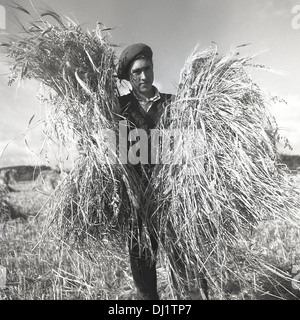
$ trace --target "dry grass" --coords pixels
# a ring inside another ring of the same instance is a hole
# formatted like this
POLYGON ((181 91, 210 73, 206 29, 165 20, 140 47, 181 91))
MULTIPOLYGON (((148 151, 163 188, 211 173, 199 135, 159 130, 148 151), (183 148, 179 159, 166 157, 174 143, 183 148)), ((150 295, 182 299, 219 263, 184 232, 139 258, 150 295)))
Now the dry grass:
POLYGON ((133 297, 133 285, 129 273, 126 251, 120 250, 121 244, 109 242, 105 240, 96 242, 90 248, 76 248, 59 241, 54 235, 41 238, 41 231, 43 230, 46 217, 48 195, 41 193, 35 189, 37 182, 31 183, 18 183, 15 187, 18 191, 9 195, 9 201, 12 206, 18 206, 31 215, 27 222, 18 219, 6 221, 2 226, 0 264, 7 269, 7 282, 5 290, 0 290, 2 299, 16 300, 23 299, 32 299, 36 300, 45 299, 115 299, 119 297, 129 298, 133 297))
MULTIPOLYGON (((67 148, 70 142, 76 142, 80 153, 78 160, 68 178, 64 179, 58 192, 52 213, 57 217, 63 232, 76 229, 75 233, 79 236, 84 236, 87 230, 90 234, 107 232, 98 227, 107 223, 112 226, 118 218, 118 213, 115 207, 123 213, 132 205, 126 201, 119 204, 119 189, 125 190, 124 184, 129 183, 132 188, 139 188, 132 175, 128 173, 128 167, 106 165, 104 153, 111 147, 104 133, 106 129, 117 131, 118 95, 115 76, 115 60, 114 45, 110 43, 106 28, 99 23, 94 31, 86 33, 80 25, 51 11, 39 13, 38 18, 32 17, 32 22, 23 27, 23 34, 2 42, 2 46, 11 62, 11 69, 12 73, 10 82, 27 78, 33 78, 45 84, 47 89, 43 98, 49 105, 49 112, 47 122, 47 130, 50 137, 57 136, 62 144, 67 148), (48 23, 47 18, 54 19, 55 23, 48 23), (111 224, 110 218, 114 219, 111 224)), ((23 10, 19 5, 17 9, 23 10)), ((127 199, 133 198, 127 195, 127 199)))
POLYGON ((268 111, 269 97, 253 82, 246 69, 255 67, 250 63, 253 56, 242 57, 235 51, 219 58, 216 45, 203 50, 196 49, 188 59, 183 69, 175 101, 170 107, 171 118, 162 118, 161 127, 167 139, 170 132, 169 128, 182 130, 183 137, 174 148, 179 151, 184 160, 181 165, 171 164, 158 166, 152 176, 154 189, 150 194, 158 209, 153 220, 159 225, 158 233, 169 270, 174 272, 177 278, 178 286, 184 295, 187 290, 186 283, 194 283, 199 286, 200 274, 206 277, 211 287, 222 297, 226 292, 227 282, 235 281, 242 288, 249 285, 249 279, 245 278, 245 270, 252 270, 260 277, 274 270, 274 274, 289 277, 250 248, 248 242, 251 232, 261 222, 265 220, 283 221, 291 227, 299 228, 299 213, 300 197, 299 188, 295 188, 286 166, 280 163, 276 147, 278 128, 275 120, 268 111), (196 150, 200 150, 197 155, 191 152, 191 146, 196 150))
MULTIPOLYGON (((49 237, 40 242, 46 211, 46 206, 37 217, 26 222, 19 219, 7 221, 1 238, 0 265, 7 268, 7 283, 5 289, 0 290, 0 298, 7 300, 27 300, 84 299, 88 300, 103 299, 123 299, 128 300, 135 299, 135 290, 130 270, 127 252, 123 245, 105 241, 101 242, 95 242, 88 248, 77 248, 57 242, 54 237, 49 237)), ((290 274, 292 264, 299 264, 299 230, 283 223, 270 222, 262 222, 249 240, 249 244, 253 250, 265 256, 267 260, 290 274)), ((277 279, 271 272, 269 277, 258 277, 251 269, 244 270, 244 275, 248 282, 248 286, 243 288, 230 277, 225 285, 226 293, 221 295, 216 292, 210 292, 212 299, 227 299, 231 300, 242 299, 293 299, 300 298, 300 292, 292 288, 290 280, 277 279), (282 283, 285 288, 281 287, 277 283, 282 283)), ((36 213, 42 206, 48 196, 36 190, 36 183, 19 183, 13 187, 20 192, 9 195, 9 200, 12 205, 22 208, 25 213, 36 213)), ((161 260, 158 269, 158 280, 159 292, 162 299, 174 299, 165 266, 161 260)))

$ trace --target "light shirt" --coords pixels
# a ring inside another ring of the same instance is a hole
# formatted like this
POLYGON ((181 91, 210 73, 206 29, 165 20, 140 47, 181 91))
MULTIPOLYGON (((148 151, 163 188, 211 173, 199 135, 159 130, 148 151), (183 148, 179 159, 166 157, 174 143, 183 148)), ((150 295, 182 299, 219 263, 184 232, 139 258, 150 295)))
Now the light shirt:
POLYGON ((159 100, 161 98, 158 89, 154 86, 153 85, 154 92, 154 96, 150 98, 149 99, 139 92, 137 92, 133 90, 133 94, 146 113, 147 113, 155 101, 159 100))

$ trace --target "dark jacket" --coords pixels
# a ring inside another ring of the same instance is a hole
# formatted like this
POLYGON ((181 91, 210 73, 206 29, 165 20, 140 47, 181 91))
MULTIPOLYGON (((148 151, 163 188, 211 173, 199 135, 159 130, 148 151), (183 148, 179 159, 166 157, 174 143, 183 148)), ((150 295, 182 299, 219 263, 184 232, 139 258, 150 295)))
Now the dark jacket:
POLYGON ((129 120, 134 126, 134 127, 146 130, 149 134, 149 130, 155 128, 159 121, 162 115, 165 111, 165 109, 169 104, 173 96, 170 94, 160 93, 161 98, 153 103, 153 104, 147 113, 145 111, 140 105, 138 101, 133 94, 134 93, 129 93, 129 94, 119 97, 119 99, 121 110, 121 115, 125 118, 129 120))
MULTIPOLYGON (((129 121, 128 126, 128 131, 136 128, 145 130, 148 135, 148 165, 144 166, 144 169, 148 168, 147 170, 154 167, 151 163, 151 141, 150 130, 155 128, 158 124, 163 114, 168 118, 169 109, 166 109, 170 104, 173 95, 170 94, 160 93, 160 100, 154 101, 148 112, 146 112, 135 97, 133 93, 129 93, 129 94, 119 97, 119 99, 121 110, 121 116, 129 121)), ((138 172, 141 172, 141 168, 140 164, 134 166, 138 172)), ((128 151, 131 144, 128 142, 128 151)))

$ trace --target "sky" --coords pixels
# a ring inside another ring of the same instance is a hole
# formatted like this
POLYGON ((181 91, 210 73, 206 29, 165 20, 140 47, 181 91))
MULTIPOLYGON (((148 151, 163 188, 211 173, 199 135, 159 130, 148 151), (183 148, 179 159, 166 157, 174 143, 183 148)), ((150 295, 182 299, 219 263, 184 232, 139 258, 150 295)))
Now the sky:
MULTIPOLYGON (((287 103, 270 106, 270 111, 275 117, 280 129, 280 133, 288 139, 293 149, 279 147, 281 153, 300 155, 300 60, 300 0, 294 0, 91 0, 18 0, 17 2, 32 12, 50 8, 61 15, 65 15, 75 20, 89 30, 94 30, 98 21, 113 29, 110 33, 112 42, 120 46, 116 50, 117 57, 127 45, 139 42, 147 43, 154 52, 155 85, 163 92, 175 93, 181 70, 187 57, 198 44, 202 48, 208 47, 213 42, 217 43, 219 54, 225 54, 240 44, 250 43, 250 45, 240 49, 240 53, 245 55, 255 52, 261 52, 252 62, 264 64, 275 70, 274 72, 256 71, 251 74, 255 82, 264 89, 283 98, 287 103)), ((43 121, 46 106, 36 97, 40 91, 40 84, 34 81, 28 81, 8 87, 8 63, 5 55, 0 55, 0 167, 11 165, 28 164, 48 164, 53 166, 59 161, 65 161, 67 154, 57 158, 57 152, 45 147, 45 141, 43 121), (46 155, 43 150, 48 150, 46 155)), ((16 17, 21 21, 26 21, 26 15, 21 12, 14 12, 6 7, 3 13, 2 6, 13 1, 0 0, 0 32, 14 34, 19 32, 15 25, 16 17)))

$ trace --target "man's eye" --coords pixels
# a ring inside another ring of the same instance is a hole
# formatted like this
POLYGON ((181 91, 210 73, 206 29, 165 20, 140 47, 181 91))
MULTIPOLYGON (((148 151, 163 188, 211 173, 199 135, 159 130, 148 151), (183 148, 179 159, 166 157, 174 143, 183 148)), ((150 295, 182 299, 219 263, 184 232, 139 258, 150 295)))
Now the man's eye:
POLYGON ((132 70, 132 74, 135 75, 139 75, 143 72, 149 72, 151 69, 150 65, 149 67, 147 67, 140 69, 132 70))
POLYGON ((135 75, 139 74, 143 71, 139 69, 135 70, 134 70, 131 72, 135 75))

